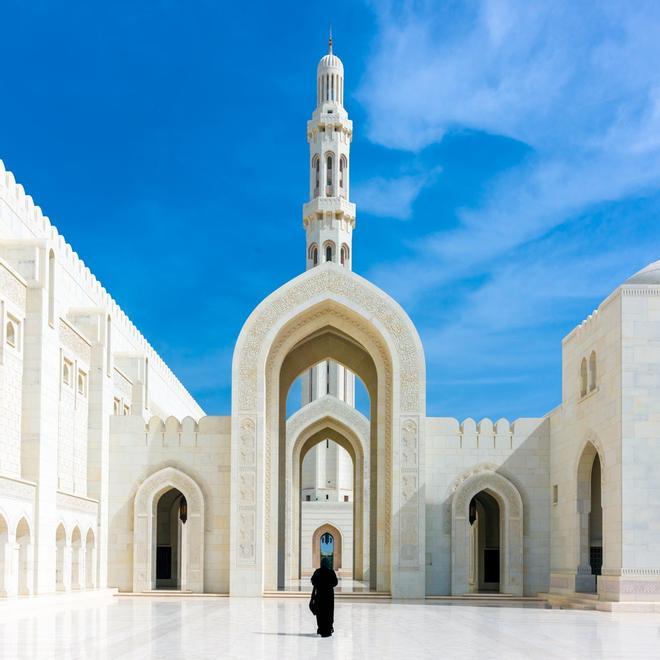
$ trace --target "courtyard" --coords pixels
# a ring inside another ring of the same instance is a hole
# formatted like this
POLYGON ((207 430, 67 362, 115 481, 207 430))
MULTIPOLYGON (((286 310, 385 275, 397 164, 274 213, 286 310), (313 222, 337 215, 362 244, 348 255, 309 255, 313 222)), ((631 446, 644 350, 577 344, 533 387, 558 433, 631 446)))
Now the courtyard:
POLYGON ((49 604, 19 602, 13 609, 3 609, 0 618, 0 658, 97 659, 135 659, 286 658, 388 659, 401 658, 506 658, 658 658, 660 646, 660 615, 546 609, 542 607, 478 606, 440 602, 372 602, 336 601, 335 636, 324 640, 315 635, 315 623, 304 598, 110 597, 88 603, 63 601, 49 604))

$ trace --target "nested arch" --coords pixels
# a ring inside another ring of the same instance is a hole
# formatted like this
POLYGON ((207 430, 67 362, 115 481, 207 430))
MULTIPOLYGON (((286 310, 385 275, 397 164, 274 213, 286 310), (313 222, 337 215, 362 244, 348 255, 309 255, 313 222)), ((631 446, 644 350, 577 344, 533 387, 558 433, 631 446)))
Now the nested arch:
POLYGON ((521 496, 515 485, 501 474, 490 470, 484 470, 471 474, 458 483, 452 498, 452 547, 451 551, 452 573, 452 595, 462 595, 469 592, 469 506, 472 498, 484 491, 495 499, 500 509, 500 592, 521 596, 523 592, 523 505, 521 496))
POLYGON ((369 421, 355 409, 335 397, 328 395, 314 401, 297 412, 287 421, 286 482, 285 500, 288 504, 286 514, 285 542, 286 556, 291 557, 291 561, 285 568, 285 580, 299 578, 301 569, 300 559, 300 510, 301 474, 304 457, 314 446, 327 439, 331 440, 347 451, 353 463, 353 525, 354 537, 352 566, 355 579, 362 580, 368 577, 370 543, 370 500, 369 421))
MULTIPOLYGON (((392 471, 399 468, 398 448, 404 416, 413 422, 420 455, 423 451, 423 426, 420 421, 425 411, 425 366, 421 343, 412 322, 394 301, 367 281, 333 263, 325 263, 291 281, 272 294, 255 309, 241 331, 236 347, 233 364, 232 443, 239 451, 232 452, 232 482, 234 489, 240 473, 249 471, 257 480, 257 467, 263 465, 264 481, 252 508, 244 507, 232 517, 232 593, 253 593, 276 586, 277 570, 266 565, 270 557, 277 557, 277 532, 282 519, 278 494, 284 474, 279 472, 280 455, 284 452, 285 420, 282 403, 286 388, 284 384, 294 373, 293 358, 287 360, 297 347, 308 345, 297 354, 310 359, 297 359, 295 377, 306 367, 324 359, 332 359, 357 374, 369 388, 369 378, 373 384, 371 424, 371 473, 378 481, 372 483, 372 494, 378 489, 378 509, 375 514, 382 532, 378 539, 380 589, 389 590, 393 571, 406 567, 406 583, 417 580, 422 594, 424 577, 423 520, 415 488, 406 502, 405 520, 392 516, 393 505, 398 507, 406 493, 392 490, 392 471), (252 464, 242 459, 253 454, 240 451, 246 445, 254 448, 257 461, 252 464), (238 576, 249 574, 254 578, 248 589, 241 588, 247 581, 238 576), (334 351, 318 349, 322 342, 334 351), (365 378, 362 373, 369 369, 373 373, 365 378), (404 556, 399 562, 399 554, 405 546, 404 556), (340 347, 348 349, 346 353, 338 354, 340 347)), ((407 467, 419 478, 416 462, 407 467)), ((235 489, 231 499, 239 496, 235 489)))
POLYGON ((133 589, 137 592, 150 591, 155 587, 156 547, 155 537, 156 509, 160 497, 170 490, 176 489, 185 497, 187 505, 187 515, 182 542, 182 568, 181 589, 199 593, 203 592, 204 554, 204 497, 201 489, 195 480, 184 472, 174 467, 166 467, 153 474, 143 481, 137 490, 134 501, 133 554, 133 589))

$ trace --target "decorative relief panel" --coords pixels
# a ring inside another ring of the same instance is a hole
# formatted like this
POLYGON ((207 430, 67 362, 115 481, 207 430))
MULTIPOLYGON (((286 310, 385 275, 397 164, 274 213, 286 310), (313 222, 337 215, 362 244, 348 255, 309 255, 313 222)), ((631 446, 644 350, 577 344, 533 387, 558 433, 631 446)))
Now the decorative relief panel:
POLYGON ((255 465, 256 455, 256 451, 255 442, 256 444, 255 423, 251 418, 244 418, 240 425, 240 435, 239 464, 242 466, 251 466, 255 465))
POLYGON ((14 497, 32 502, 34 502, 36 489, 35 485, 10 478, 0 476, 0 496, 14 497))
POLYGON ((251 506, 255 504, 255 474, 252 472, 242 471, 239 477, 239 504, 242 506, 251 506))
POLYGON ((406 420, 403 424, 402 428, 401 449, 401 463, 403 468, 413 467, 417 467, 417 424, 412 420, 406 420))
POLYGON ((0 263, 0 292, 3 297, 5 296, 13 303, 22 310, 25 311, 26 301, 26 286, 18 279, 12 273, 5 265, 0 263))
POLYGON ((255 558, 255 511, 248 510, 239 512, 239 560, 242 562, 252 563, 255 558))
POLYGON ((330 268, 319 268, 313 277, 305 278, 288 287, 278 295, 274 294, 258 313, 258 317, 251 322, 249 331, 242 346, 239 373, 240 383, 238 396, 240 410, 253 410, 256 406, 256 389, 257 361, 266 336, 279 319, 291 312, 301 304, 323 293, 331 293, 343 296, 353 301, 368 312, 384 326, 396 347, 400 368, 401 410, 417 412, 420 402, 420 366, 423 362, 416 342, 400 309, 396 308, 389 300, 376 294, 368 285, 350 273, 330 268))
POLYGON ((238 526, 239 548, 238 559, 244 563, 251 563, 255 560, 256 516, 255 508, 256 504, 256 423, 251 417, 243 417, 239 423, 239 450, 238 497, 239 511, 238 526))
POLYGON ((71 352, 84 361, 89 365, 91 361, 91 345, 68 324, 60 319, 60 341, 63 347, 68 348, 71 352))
POLYGON ((56 504, 59 509, 67 509, 97 516, 99 506, 98 501, 92 500, 61 492, 58 492, 56 496, 56 504))

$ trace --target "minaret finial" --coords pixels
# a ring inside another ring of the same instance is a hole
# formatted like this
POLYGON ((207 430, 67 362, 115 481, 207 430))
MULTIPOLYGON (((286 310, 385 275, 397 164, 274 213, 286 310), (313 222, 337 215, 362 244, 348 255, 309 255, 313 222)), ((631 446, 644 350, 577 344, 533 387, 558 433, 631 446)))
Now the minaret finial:
POLYGON ((332 28, 331 23, 329 29, 329 33, 328 50, 329 54, 332 54, 333 50, 332 49, 333 45, 332 32, 332 28))

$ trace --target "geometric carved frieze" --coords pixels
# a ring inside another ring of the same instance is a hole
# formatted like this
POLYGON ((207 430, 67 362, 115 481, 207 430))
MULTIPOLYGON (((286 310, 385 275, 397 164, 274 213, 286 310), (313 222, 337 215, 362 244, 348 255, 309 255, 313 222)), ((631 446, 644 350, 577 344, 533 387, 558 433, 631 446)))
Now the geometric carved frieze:
POLYGON ((33 503, 35 499, 36 487, 34 484, 24 482, 16 479, 0 476, 0 496, 5 496, 25 500, 31 503, 33 503))
POLYGON ((9 300, 23 312, 25 311, 26 303, 26 286, 18 279, 14 275, 4 264, 0 263, 0 294, 9 300))
POLYGON ((89 342, 84 339, 66 322, 60 319, 59 333, 61 345, 66 348, 77 357, 81 358, 88 366, 91 361, 91 347, 89 342))
POLYGON ((56 504, 58 509, 65 509, 90 514, 96 516, 98 512, 99 505, 98 501, 80 497, 66 493, 61 492, 57 492, 56 497, 56 504))

